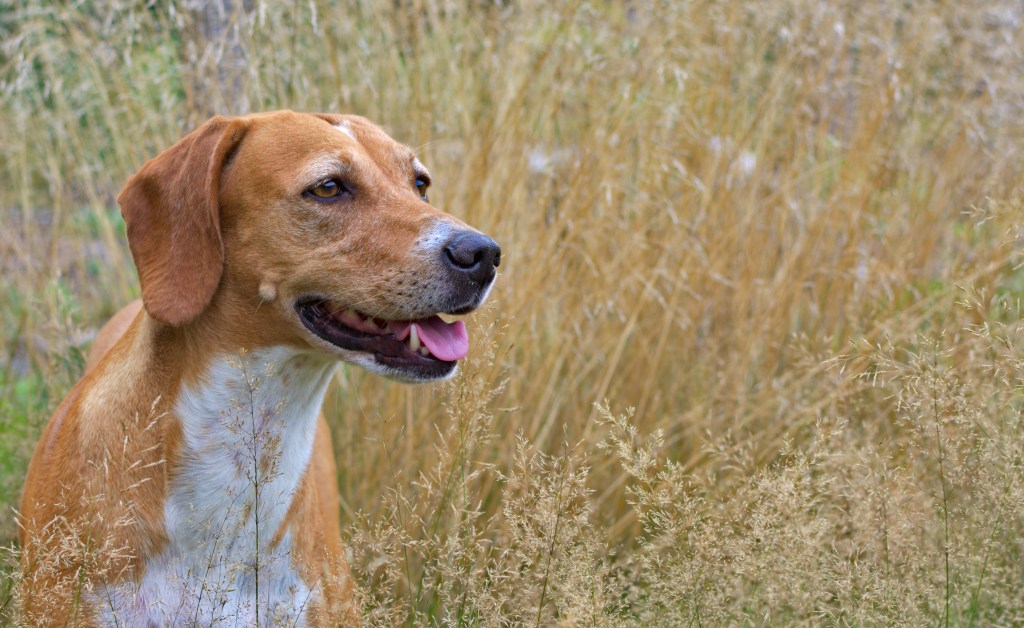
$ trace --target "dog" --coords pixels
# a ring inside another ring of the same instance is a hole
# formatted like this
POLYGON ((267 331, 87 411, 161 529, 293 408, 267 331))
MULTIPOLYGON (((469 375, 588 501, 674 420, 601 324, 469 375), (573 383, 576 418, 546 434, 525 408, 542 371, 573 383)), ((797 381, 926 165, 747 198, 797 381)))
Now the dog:
POLYGON ((465 322, 439 316, 468 314, 485 302, 502 256, 495 241, 428 203, 429 173, 413 153, 367 119, 355 116, 281 111, 233 118, 215 117, 148 162, 128 182, 118 197, 143 298, 116 314, 96 338, 87 369, 48 422, 31 460, 20 509, 24 611, 29 622, 96 625, 258 624, 331 625, 360 623, 354 588, 341 540, 339 500, 331 439, 319 405, 340 360, 405 383, 449 378, 469 349, 465 322))

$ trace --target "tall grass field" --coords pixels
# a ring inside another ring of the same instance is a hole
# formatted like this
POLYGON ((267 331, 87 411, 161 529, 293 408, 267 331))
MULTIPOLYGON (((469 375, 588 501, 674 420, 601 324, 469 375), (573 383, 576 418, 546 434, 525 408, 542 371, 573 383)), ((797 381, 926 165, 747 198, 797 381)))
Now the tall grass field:
POLYGON ((490 305, 470 318, 471 355, 454 381, 434 386, 403 387, 349 366, 339 370, 324 407, 334 436, 347 545, 368 625, 1021 625, 1024 612, 1024 6, 1014 1, 917 2, 784 0, 638 2, 454 0, 252 2, 0 0, 0 544, 0 623, 20 624, 16 511, 27 464, 43 425, 77 378, 98 326, 140 291, 115 197, 129 175, 208 117, 282 108, 364 114, 414 149, 433 174, 431 202, 498 239, 503 259, 490 305))

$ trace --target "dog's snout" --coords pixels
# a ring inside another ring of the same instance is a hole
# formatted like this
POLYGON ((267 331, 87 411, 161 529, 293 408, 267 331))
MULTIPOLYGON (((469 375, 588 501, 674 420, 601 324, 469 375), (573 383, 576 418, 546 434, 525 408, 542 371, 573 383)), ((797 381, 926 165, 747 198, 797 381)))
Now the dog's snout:
POLYGON ((486 282, 493 276, 494 270, 500 264, 501 252, 499 245, 492 239, 482 234, 472 231, 463 231, 456 234, 444 247, 445 260, 450 267, 457 272, 465 274, 480 283, 486 282))

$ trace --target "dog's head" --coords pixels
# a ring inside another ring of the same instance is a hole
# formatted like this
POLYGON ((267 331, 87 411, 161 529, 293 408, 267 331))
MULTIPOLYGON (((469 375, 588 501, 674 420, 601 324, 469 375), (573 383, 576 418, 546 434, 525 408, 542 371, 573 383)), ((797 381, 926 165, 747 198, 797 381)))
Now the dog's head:
POLYGON ((397 143, 376 125, 361 117, 284 111, 236 118, 216 117, 149 162, 130 179, 118 199, 126 222, 130 247, 139 272, 145 306, 150 316, 173 328, 196 324, 213 309, 222 317, 230 311, 263 342, 285 342, 316 349, 397 379, 419 381, 448 377, 468 350, 468 338, 462 321, 446 322, 438 314, 464 314, 480 306, 491 288, 501 253, 495 241, 428 204, 429 174, 410 148, 397 143))

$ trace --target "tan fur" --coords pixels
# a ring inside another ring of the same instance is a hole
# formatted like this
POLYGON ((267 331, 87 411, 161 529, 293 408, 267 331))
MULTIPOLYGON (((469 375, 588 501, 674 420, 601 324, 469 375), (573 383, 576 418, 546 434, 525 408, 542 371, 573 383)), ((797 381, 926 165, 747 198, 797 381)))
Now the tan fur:
POLYGON ((106 324, 101 328, 93 342, 87 357, 85 367, 87 372, 92 369, 123 335, 143 308, 143 303, 141 299, 136 299, 116 312, 106 324))
MULTIPOLYGON (((181 466, 182 428, 173 406, 184 384, 196 384, 213 356, 277 345, 322 349, 296 321, 293 300, 311 291, 359 304, 361 312, 379 317, 425 316, 410 299, 406 278, 431 273, 428 261, 410 252, 425 225, 439 222, 465 229, 463 224, 423 202, 413 187, 412 150, 398 144, 372 123, 359 117, 276 112, 233 119, 215 118, 145 165, 119 196, 134 259, 140 273, 143 297, 118 312, 101 331, 89 356, 87 373, 70 392, 44 430, 29 469, 21 506, 26 618, 35 623, 95 623, 91 608, 78 602, 91 585, 137 577, 168 541, 161 513, 169 479, 181 466), (361 193, 344 208, 312 204, 300 197, 325 154, 341 161, 361 193), (359 142, 330 126, 344 121, 359 142)), ((287 513, 286 525, 294 541, 293 560, 306 583, 321 585, 327 603, 310 611, 316 625, 358 623, 353 584, 342 551, 333 447, 323 415, 318 419, 313 455, 287 513)))

